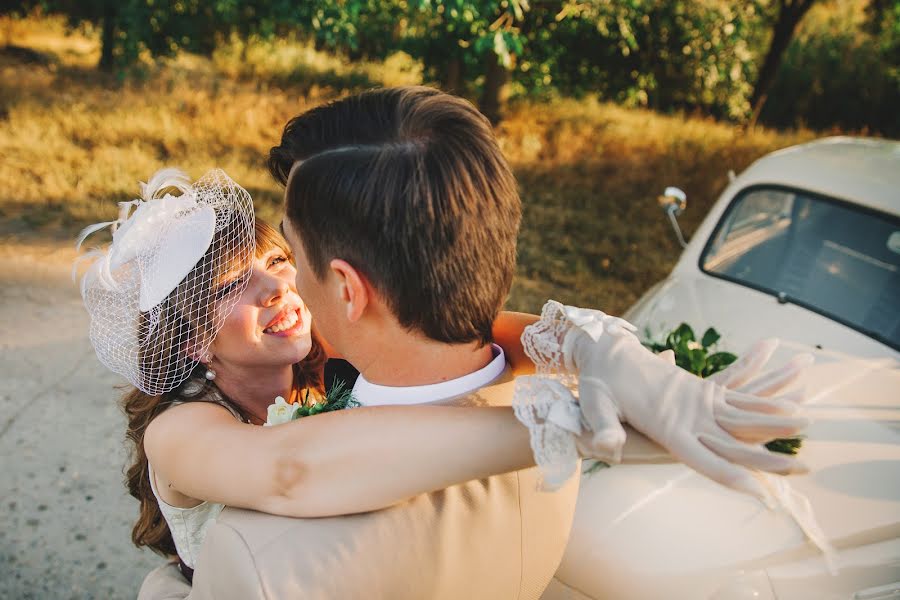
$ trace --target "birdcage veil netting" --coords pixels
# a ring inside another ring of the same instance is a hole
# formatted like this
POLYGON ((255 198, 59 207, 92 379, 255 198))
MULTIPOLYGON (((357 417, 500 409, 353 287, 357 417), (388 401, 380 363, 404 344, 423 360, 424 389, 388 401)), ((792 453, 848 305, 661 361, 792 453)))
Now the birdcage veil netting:
POLYGON ((112 244, 105 250, 94 250, 81 258, 91 261, 81 281, 81 293, 90 317, 90 339, 100 361, 147 394, 155 395, 170 391, 184 381, 207 354, 211 343, 248 284, 255 250, 255 222, 251 196, 221 170, 212 170, 191 185, 187 175, 176 169, 162 169, 142 186, 142 199, 120 203, 120 219, 86 228, 79 239, 79 244, 90 234, 110 224, 114 227, 112 244))

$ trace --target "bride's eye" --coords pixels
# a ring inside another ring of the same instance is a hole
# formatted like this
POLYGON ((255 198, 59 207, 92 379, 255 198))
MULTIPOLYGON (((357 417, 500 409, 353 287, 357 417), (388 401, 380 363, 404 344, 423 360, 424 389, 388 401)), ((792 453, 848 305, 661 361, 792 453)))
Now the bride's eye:
POLYGON ((270 258, 268 266, 271 267, 281 263, 288 262, 288 258, 283 255, 277 255, 270 258))

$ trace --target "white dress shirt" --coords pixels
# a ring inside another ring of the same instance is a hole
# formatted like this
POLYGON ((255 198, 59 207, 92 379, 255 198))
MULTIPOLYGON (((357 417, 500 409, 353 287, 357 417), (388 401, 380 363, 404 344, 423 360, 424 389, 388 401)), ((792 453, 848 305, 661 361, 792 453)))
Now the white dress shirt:
POLYGON ((361 373, 352 389, 355 399, 365 406, 390 405, 410 405, 442 401, 471 392, 489 384, 502 374, 506 366, 505 354, 500 346, 492 343, 493 358, 485 367, 463 376, 446 381, 427 385, 396 387, 369 383, 361 373))

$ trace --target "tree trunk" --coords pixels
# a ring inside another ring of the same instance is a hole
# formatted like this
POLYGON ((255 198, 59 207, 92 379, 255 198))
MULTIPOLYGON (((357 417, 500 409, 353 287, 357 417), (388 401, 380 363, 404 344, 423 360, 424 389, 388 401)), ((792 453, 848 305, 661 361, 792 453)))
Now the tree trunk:
POLYGON ((797 26, 802 18, 808 11, 816 0, 782 0, 779 4, 779 13, 773 31, 772 39, 761 68, 750 100, 752 111, 750 126, 755 125, 773 83, 784 54, 792 39, 797 26))
POLYGON ((115 61, 113 52, 114 48, 117 19, 115 4, 114 0, 105 0, 103 10, 103 17, 101 39, 101 55, 99 65, 100 70, 108 72, 112 71, 115 61))
POLYGON ((463 91, 463 74, 462 59, 456 56, 449 59, 444 70, 444 76, 443 87, 446 92, 456 95, 462 95, 463 91))
POLYGON ((500 123, 502 116, 506 83, 509 78, 509 72, 499 61, 498 56, 491 50, 486 54, 485 77, 482 93, 479 103, 479 108, 492 124, 500 123))

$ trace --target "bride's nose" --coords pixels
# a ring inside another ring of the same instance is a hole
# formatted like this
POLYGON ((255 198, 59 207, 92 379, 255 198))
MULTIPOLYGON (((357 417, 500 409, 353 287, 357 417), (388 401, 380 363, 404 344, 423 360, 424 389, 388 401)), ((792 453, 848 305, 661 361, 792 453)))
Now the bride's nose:
POLYGON ((264 274, 264 280, 260 290, 260 305, 267 307, 277 304, 289 291, 289 286, 287 282, 280 278, 268 274, 264 274))

